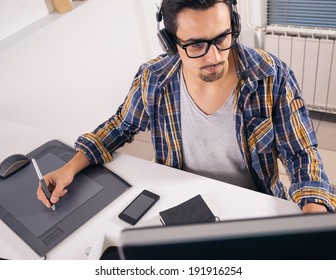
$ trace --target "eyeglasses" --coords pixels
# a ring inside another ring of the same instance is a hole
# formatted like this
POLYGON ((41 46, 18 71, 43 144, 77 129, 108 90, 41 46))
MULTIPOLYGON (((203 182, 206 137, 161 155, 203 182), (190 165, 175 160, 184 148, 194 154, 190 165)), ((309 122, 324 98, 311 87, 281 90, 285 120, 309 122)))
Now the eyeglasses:
POLYGON ((221 34, 215 38, 210 40, 197 40, 193 42, 185 44, 182 44, 176 36, 174 36, 176 42, 180 47, 184 49, 186 53, 189 58, 198 58, 203 56, 206 55, 209 50, 210 46, 213 45, 217 48, 218 51, 222 51, 227 50, 231 48, 233 44, 233 42, 231 38, 232 31, 228 32, 225 32, 221 34))

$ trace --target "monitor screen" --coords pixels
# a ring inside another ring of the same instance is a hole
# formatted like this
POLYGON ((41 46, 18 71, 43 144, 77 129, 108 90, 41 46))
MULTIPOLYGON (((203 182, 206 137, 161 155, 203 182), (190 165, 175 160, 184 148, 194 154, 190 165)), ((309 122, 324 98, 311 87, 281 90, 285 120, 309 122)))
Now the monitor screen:
POLYGON ((182 259, 253 260, 277 260, 310 259, 336 259, 336 214, 332 213, 325 214, 302 214, 298 215, 227 221, 212 223, 177 226, 161 226, 142 228, 129 228, 122 231, 120 242, 119 253, 122 259, 170 259, 175 260, 182 259))

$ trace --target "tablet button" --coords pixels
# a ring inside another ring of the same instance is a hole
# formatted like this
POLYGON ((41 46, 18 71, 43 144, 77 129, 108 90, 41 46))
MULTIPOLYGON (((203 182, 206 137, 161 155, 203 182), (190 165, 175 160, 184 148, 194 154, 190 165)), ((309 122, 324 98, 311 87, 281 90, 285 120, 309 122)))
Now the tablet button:
POLYGON ((63 231, 59 229, 57 229, 53 232, 47 237, 42 241, 48 246, 61 236, 63 233, 63 231))

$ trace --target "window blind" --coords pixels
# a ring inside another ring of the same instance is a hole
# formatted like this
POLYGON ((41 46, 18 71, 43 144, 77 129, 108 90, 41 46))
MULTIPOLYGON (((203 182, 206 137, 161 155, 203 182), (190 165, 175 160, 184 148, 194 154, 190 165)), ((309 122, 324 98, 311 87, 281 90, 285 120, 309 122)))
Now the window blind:
POLYGON ((268 0, 268 15, 267 19, 268 25, 277 24, 282 25, 305 26, 313 27, 332 28, 336 28, 336 0, 272 0, 268 0))

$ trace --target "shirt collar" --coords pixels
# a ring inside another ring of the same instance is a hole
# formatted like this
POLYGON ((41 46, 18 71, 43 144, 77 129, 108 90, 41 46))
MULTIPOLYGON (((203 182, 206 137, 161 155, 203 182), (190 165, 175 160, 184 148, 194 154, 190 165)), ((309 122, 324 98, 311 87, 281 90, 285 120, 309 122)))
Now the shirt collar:
POLYGON ((239 43, 236 46, 238 51, 239 63, 239 68, 238 73, 240 76, 243 71, 247 71, 247 78, 244 82, 251 92, 255 91, 257 88, 257 82, 275 74, 274 61, 271 56, 266 54, 265 52, 258 49, 253 49, 249 48, 239 43))
POLYGON ((158 59, 153 60, 148 69, 158 77, 158 87, 161 88, 165 86, 170 80, 175 73, 177 73, 181 66, 181 60, 178 54, 171 56, 166 55, 168 54, 164 54, 160 56, 159 55, 158 59))

